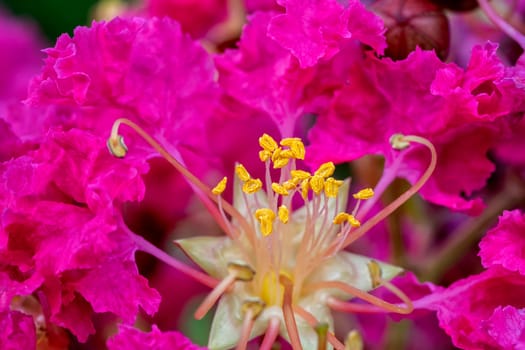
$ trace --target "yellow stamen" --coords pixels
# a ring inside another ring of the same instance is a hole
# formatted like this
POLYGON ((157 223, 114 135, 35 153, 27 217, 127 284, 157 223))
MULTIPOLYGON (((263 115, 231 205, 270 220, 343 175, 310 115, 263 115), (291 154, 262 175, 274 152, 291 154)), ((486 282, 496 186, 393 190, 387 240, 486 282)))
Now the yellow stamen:
POLYGON ((302 198, 306 200, 308 196, 308 192, 310 188, 310 184, 308 179, 305 179, 304 181, 303 179, 300 185, 302 198))
POLYGON ((245 264, 237 263, 233 262, 229 262, 227 266, 227 267, 229 273, 234 275, 236 280, 241 281, 247 282, 253 280, 255 274, 255 270, 251 267, 245 264))
POLYGON ((278 148, 278 144, 277 143, 272 137, 265 133, 259 139, 259 145, 265 150, 272 153, 278 148))
POLYGON ((410 146, 410 142, 407 140, 403 134, 393 134, 390 138, 390 143, 393 149, 398 150, 403 150, 410 146))
POLYGON ((266 150, 261 150, 259 153, 259 157, 262 162, 265 162, 271 158, 272 152, 270 152, 266 150))
POLYGON ((240 180, 244 182, 248 181, 251 177, 249 173, 246 169, 242 164, 238 164, 235 169, 235 171, 240 180))
POLYGON ((249 310, 251 313, 251 317, 252 315, 253 319, 257 318, 264 309, 266 305, 263 300, 257 299, 251 299, 243 302, 241 306, 241 310, 245 315, 249 310))
POLYGON ((348 216, 347 220, 351 226, 356 228, 361 226, 361 225, 360 221, 356 219, 353 215, 349 215, 349 218, 348 216))
POLYGON ((289 180, 284 182, 283 182, 282 186, 288 191, 292 190, 296 188, 298 184, 293 182, 294 181, 289 180))
POLYGON ((345 212, 341 212, 336 215, 337 216, 333 219, 333 223, 337 225, 341 224, 348 221, 350 214, 349 214, 345 212))
POLYGON ((285 166, 289 163, 290 155, 291 157, 291 152, 287 152, 282 150, 282 148, 278 147, 273 153, 271 158, 273 163, 275 164, 273 166, 276 170, 285 166))
POLYGON ((321 177, 325 179, 333 175, 333 174, 335 170, 335 166, 333 162, 325 162, 327 163, 323 163, 315 172, 314 175, 320 176, 321 177))
POLYGON ((310 182, 310 186, 314 193, 318 195, 320 194, 324 187, 324 178, 318 175, 315 175, 311 177, 309 181, 310 182))
POLYGON ((370 188, 365 188, 354 194, 353 195, 353 196, 355 199, 364 200, 372 198, 374 195, 374 191, 370 188))
POLYGON ((250 178, 249 180, 244 183, 242 188, 243 192, 247 193, 248 194, 252 194, 258 191, 262 188, 262 181, 259 179, 254 179, 250 178))
POLYGON ((376 261, 372 260, 367 264, 367 265, 370 275, 372 283, 373 288, 377 288, 381 283, 382 275, 382 271, 380 266, 376 261))
POLYGON ((302 181, 311 177, 311 175, 309 172, 302 170, 292 170, 290 173, 292 177, 292 179, 297 179, 302 181))
POLYGON ((305 154, 305 148, 303 143, 301 139, 299 138, 286 138, 282 140, 281 139, 280 145, 289 147, 292 153, 293 158, 297 159, 304 160, 305 154))
POLYGON ((289 195, 288 191, 281 185, 277 183, 272 183, 272 185, 271 186, 273 191, 283 196, 285 196, 289 195))
POLYGON ((289 218, 289 212, 288 208, 284 205, 281 205, 278 209, 278 215, 281 222, 285 224, 288 222, 289 218))
POLYGON ((347 336, 345 343, 345 350, 363 350, 364 346, 362 337, 358 331, 354 330, 352 330, 347 336))
POLYGON ((271 234, 273 229, 273 220, 274 222, 276 216, 275 214, 271 209, 267 208, 261 208, 256 210, 255 214, 255 218, 260 222, 261 232, 263 236, 267 236, 271 234))
POLYGON ((223 179, 212 189, 212 193, 216 195, 219 195, 223 193, 226 187, 227 181, 227 177, 223 177, 223 179))
POLYGON ((109 150, 112 155, 118 158, 123 158, 127 153, 128 149, 124 142, 124 140, 122 136, 118 135, 115 137, 111 136, 107 141, 107 146, 109 150))
POLYGON ((338 191, 341 186, 342 186, 343 182, 344 181, 334 179, 333 177, 328 177, 325 181, 324 185, 325 195, 330 198, 334 198, 337 197, 338 191))

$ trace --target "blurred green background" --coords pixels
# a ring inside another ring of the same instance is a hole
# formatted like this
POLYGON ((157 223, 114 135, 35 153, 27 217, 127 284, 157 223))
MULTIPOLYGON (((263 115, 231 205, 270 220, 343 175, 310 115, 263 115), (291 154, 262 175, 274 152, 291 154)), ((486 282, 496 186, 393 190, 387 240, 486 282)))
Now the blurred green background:
POLYGON ((84 25, 90 22, 90 11, 97 2, 97 0, 0 0, 3 7, 9 10, 14 14, 21 17, 29 18, 36 22, 40 27, 41 31, 48 39, 50 43, 54 43, 57 37, 61 34, 66 32, 71 34, 74 28, 79 25, 84 25))

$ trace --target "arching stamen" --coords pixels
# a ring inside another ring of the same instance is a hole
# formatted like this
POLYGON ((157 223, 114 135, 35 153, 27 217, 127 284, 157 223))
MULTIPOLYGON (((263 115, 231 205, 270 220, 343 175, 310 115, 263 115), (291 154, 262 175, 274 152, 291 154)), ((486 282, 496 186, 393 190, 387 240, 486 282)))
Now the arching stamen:
POLYGON ((245 350, 250 339, 251 332, 253 328, 255 320, 260 314, 264 310, 265 304, 261 300, 256 299, 252 300, 248 300, 243 303, 241 309, 244 315, 243 324, 241 329, 241 333, 240 338, 237 345, 236 350, 245 350))
MULTIPOLYGON (((294 305, 293 309, 295 313, 305 320, 311 327, 315 329, 319 325, 319 321, 309 312, 300 306, 294 305)), ((328 342, 337 350, 345 350, 344 345, 337 339, 333 333, 327 331, 326 335, 328 342)))
POLYGON ((525 49, 525 36, 520 32, 501 17, 492 7, 487 0, 479 0, 478 2, 483 11, 492 22, 498 27, 506 34, 518 43, 521 47, 521 48, 525 49))
MULTIPOLYGON (((366 301, 375 306, 382 308, 387 311, 402 314, 410 314, 413 310, 413 306, 410 300, 405 296, 401 299, 406 303, 406 307, 401 307, 395 304, 390 303, 357 288, 338 281, 323 281, 325 282, 312 283, 305 287, 305 290, 308 290, 310 292, 321 289, 325 289, 336 288, 348 293, 356 297, 366 301)), ((331 303, 336 307, 342 304, 335 303, 331 303)), ((397 291, 404 295, 399 289, 397 291)), ((330 302, 328 306, 332 306, 330 302)))
POLYGON ((194 314, 195 319, 199 320, 203 318, 206 314, 213 306, 215 303, 222 295, 234 282, 239 281, 247 282, 252 280, 256 272, 247 265, 242 265, 234 263, 230 263, 228 266, 228 274, 206 297, 197 309, 194 314))
MULTIPOLYGON (((128 126, 136 132, 178 171, 189 181, 191 185, 198 189, 197 193, 210 212, 224 231, 233 238, 238 233, 230 232, 222 216, 216 207, 210 204, 206 197, 217 203, 217 199, 210 189, 188 170, 176 159, 157 141, 152 137, 143 129, 135 123, 128 119, 124 118, 119 118, 114 122, 108 142, 108 146, 114 155, 122 154, 122 150, 118 147, 118 153, 112 150, 123 143, 122 137, 118 133, 120 124, 123 124, 128 126), (201 193, 206 196, 200 196, 201 193)), ((245 232, 250 232, 250 227, 248 223, 244 218, 233 206, 224 201, 223 207, 226 212, 238 221, 243 228, 245 232)))
MULTIPOLYGON (((411 187, 369 220, 367 221, 345 239, 342 245, 340 245, 340 249, 343 249, 362 236, 378 223, 388 216, 406 202, 409 198, 420 190, 430 177, 435 169, 437 161, 437 154, 434 145, 426 139, 422 137, 411 135, 408 136, 396 135, 398 143, 406 143, 408 144, 412 142, 420 144, 426 147, 430 151, 431 159, 429 164, 426 170, 420 178, 411 187)), ((324 254, 326 256, 331 256, 337 252, 337 248, 340 243, 336 239, 327 249, 324 254)), ((403 148, 406 145, 402 145, 403 148)))
POLYGON ((262 342, 260 346, 260 350, 271 350, 273 345, 275 342, 279 333, 279 329, 280 321, 278 318, 272 317, 270 320, 267 328, 262 342))
POLYGON ((302 346, 300 340, 292 306, 293 288, 293 284, 291 280, 286 276, 281 274, 279 277, 279 283, 284 286, 283 303, 282 309, 283 311, 283 315, 286 327, 290 340, 293 350, 302 350, 302 346))

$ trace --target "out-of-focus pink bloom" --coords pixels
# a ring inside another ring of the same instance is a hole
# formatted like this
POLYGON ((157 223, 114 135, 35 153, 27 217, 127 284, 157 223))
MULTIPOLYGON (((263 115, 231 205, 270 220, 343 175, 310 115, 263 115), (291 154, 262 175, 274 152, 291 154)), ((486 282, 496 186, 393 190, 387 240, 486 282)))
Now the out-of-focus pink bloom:
POLYGON ((427 308, 436 310, 440 325, 451 338, 454 344, 463 349, 497 348, 508 349, 522 348, 523 344, 523 334, 525 330, 525 301, 523 297, 523 291, 525 287, 525 276, 499 267, 493 267, 481 273, 456 282, 446 289, 437 292, 414 303, 416 307, 427 308), (512 317, 507 319, 505 315, 512 317))
POLYGON ((59 38, 55 47, 45 51, 48 55, 42 74, 34 79, 30 87, 29 104, 41 106, 53 106, 60 114, 54 122, 65 128, 75 127, 91 130, 101 135, 106 135, 116 119, 123 117, 136 121, 147 130, 175 147, 188 142, 190 136, 202 132, 203 121, 211 112, 216 96, 216 87, 213 81, 214 70, 212 61, 202 47, 181 32, 180 26, 174 21, 167 18, 146 20, 139 18, 121 19, 117 18, 109 22, 94 22, 90 28, 78 27, 72 38, 65 34, 59 38))
POLYGON ((108 350, 141 350, 145 349, 158 350, 164 350, 168 349, 175 350, 203 350, 205 349, 194 344, 182 334, 174 331, 166 332, 162 332, 153 324, 151 332, 143 332, 129 326, 125 326, 121 325, 119 328, 119 333, 108 340, 108 350))
MULTIPOLYGON (((436 146, 439 161, 435 173, 420 192, 424 198, 435 203, 475 214, 480 212, 483 203, 478 199, 464 199, 484 185, 494 166, 486 157, 486 153, 498 140, 499 124, 487 122, 522 109, 519 101, 524 92, 507 79, 505 68, 495 55, 495 45, 488 44, 475 50, 468 68, 463 70, 453 64, 444 64, 431 52, 416 50, 405 60, 394 62, 389 59, 378 59, 370 55, 363 58, 353 57, 353 62, 348 63, 349 68, 347 84, 336 93, 329 113, 322 114, 310 133, 311 144, 309 150, 313 155, 315 164, 319 164, 329 158, 341 162, 355 159, 367 154, 384 154, 390 167, 392 153, 388 139, 395 133, 414 134, 426 137, 436 146)), ((428 163, 428 158, 416 149, 406 156, 402 165, 397 165, 397 174, 413 182, 418 178, 428 163)))
POLYGON ((276 11, 280 12, 285 10, 278 4, 276 0, 244 0, 244 5, 245 3, 246 10, 248 13, 252 13, 256 11, 276 11))
POLYGON ((500 218, 498 225, 489 231, 480 243, 480 255, 482 262, 485 267, 497 266, 501 266, 508 270, 518 272, 525 276, 525 257, 523 253, 525 250, 525 217, 522 212, 518 210, 512 211, 505 211, 500 218))
POLYGON ((371 46, 377 53, 382 54, 386 46, 383 23, 381 19, 367 10, 359 1, 351 0, 345 6, 334 0, 312 1, 282 0, 278 3, 286 8, 286 13, 274 17, 270 22, 267 34, 288 50, 298 59, 301 67, 309 67, 314 65, 321 59, 328 59, 339 52, 342 40, 352 38, 371 46))
POLYGON ((0 326, 2 330, 0 337, 0 348, 7 350, 13 350, 24 349, 29 350, 36 349, 37 340, 35 333, 35 325, 32 317, 16 311, 0 311, 0 326))
POLYGON ((194 38, 200 38, 206 35, 207 32, 216 25, 226 19, 228 12, 228 0, 147 0, 145 6, 146 13, 150 16, 165 17, 170 17, 178 21, 181 25, 183 31, 190 34, 194 38))

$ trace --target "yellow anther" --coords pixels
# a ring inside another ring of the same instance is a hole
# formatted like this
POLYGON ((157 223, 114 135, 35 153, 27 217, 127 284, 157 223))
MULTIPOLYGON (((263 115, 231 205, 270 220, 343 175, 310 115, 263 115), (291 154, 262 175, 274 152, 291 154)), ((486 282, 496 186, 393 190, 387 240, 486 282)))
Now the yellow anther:
POLYGON ((244 183, 242 188, 243 192, 250 194, 252 194, 258 191, 262 188, 262 183, 260 179, 252 179, 253 178, 250 179, 244 183))
POLYGON ((262 150, 260 151, 259 152, 259 157, 262 162, 265 162, 271 158, 272 154, 272 152, 266 150, 262 150))
POLYGON ((296 183, 290 180, 283 182, 282 186, 288 191, 295 189, 297 187, 298 183, 296 183))
POLYGON ((124 140, 122 136, 118 135, 115 137, 109 137, 107 141, 107 145, 108 149, 112 155, 118 158, 123 158, 127 153, 128 149, 124 142, 124 140))
POLYGON ((372 260, 367 264, 369 270, 370 278, 371 276, 372 286, 373 288, 377 288, 381 283, 382 275, 382 271, 380 266, 376 261, 372 260))
POLYGON ((309 181, 310 182, 310 186, 314 193, 318 195, 320 194, 324 187, 324 181, 323 177, 316 175, 315 175, 311 177, 309 181))
POLYGON ((267 236, 272 233, 273 227, 273 220, 274 222, 276 216, 275 214, 271 209, 267 208, 261 208, 255 211, 255 218, 260 222, 261 226, 261 232, 263 236, 267 236))
POLYGON ((275 271, 271 270, 264 275, 262 282, 261 294, 260 295, 262 299, 267 305, 271 306, 275 305, 282 306, 284 293, 284 288, 280 281, 280 276, 286 276, 287 280, 293 281, 293 277, 291 274, 284 270, 279 271, 279 276, 275 271))
POLYGON ((272 183, 271 187, 274 192, 279 194, 283 196, 285 196, 289 195, 288 191, 281 185, 277 183, 272 183))
POLYGON ((305 179, 304 181, 303 179, 300 185, 302 198, 306 200, 308 196, 308 192, 310 188, 310 184, 308 179, 305 179))
POLYGON ((335 170, 335 166, 333 162, 327 162, 320 165, 320 167, 315 171, 314 175, 320 176, 321 177, 325 179, 333 175, 333 174, 335 170))
POLYGON ((278 209, 278 213, 279 219, 282 223, 286 224, 288 222, 289 218, 289 212, 288 208, 284 205, 281 205, 278 209))
POLYGON ((309 172, 301 170, 292 170, 290 173, 292 177, 292 179, 297 179, 302 181, 311 177, 311 175, 309 172))
POLYGON ((223 179, 212 189, 212 193, 216 195, 219 195, 223 193, 226 187, 227 181, 227 177, 223 177, 223 179))
POLYGON ((348 219, 347 220, 351 226, 357 228, 358 226, 359 228, 361 224, 359 220, 356 219, 353 215, 349 215, 348 219))
POLYGON ((243 263, 228 262, 227 266, 228 272, 235 275, 237 281, 243 281, 247 282, 253 280, 255 274, 255 270, 249 266, 243 263))
POLYGON ((278 169, 282 168, 288 164, 289 162, 289 158, 279 158, 274 161, 273 166, 274 169, 278 169))
POLYGON ((259 139, 259 143, 261 147, 265 150, 270 152, 274 152, 278 147, 277 143, 272 137, 265 133, 259 139))
POLYGON ((358 331, 354 330, 352 330, 348 335, 345 341, 345 350, 363 350, 364 348, 362 337, 358 331))
POLYGON ((293 158, 304 160, 305 154, 305 148, 303 143, 301 139, 299 138, 286 138, 282 140, 281 139, 280 145, 289 147, 292 154, 293 158))
POLYGON ((354 194, 353 195, 353 196, 355 199, 364 200, 372 198, 374 196, 374 192, 373 189, 369 188, 365 188, 354 194))
POLYGON ((330 177, 325 180, 324 188, 326 196, 330 198, 333 198, 337 197, 338 191, 341 186, 342 186, 343 182, 344 181, 334 179, 333 177, 330 177))
POLYGON ((395 134, 390 137, 390 143, 393 149, 397 150, 401 150, 405 149, 410 146, 410 142, 405 140, 405 136, 401 134, 395 134))
POLYGON ((238 164, 235 169, 235 171, 240 180, 241 180, 244 182, 248 181, 251 177, 249 173, 246 169, 242 164, 238 164))
POLYGON ((348 217, 351 215, 345 212, 341 212, 337 214, 333 221, 334 224, 338 225, 348 221, 348 217))
POLYGON ((256 319, 261 313, 264 309, 266 305, 263 300, 257 299, 250 299, 252 300, 247 300, 242 303, 241 307, 241 311, 245 314, 248 312, 251 312, 252 319, 256 319))

